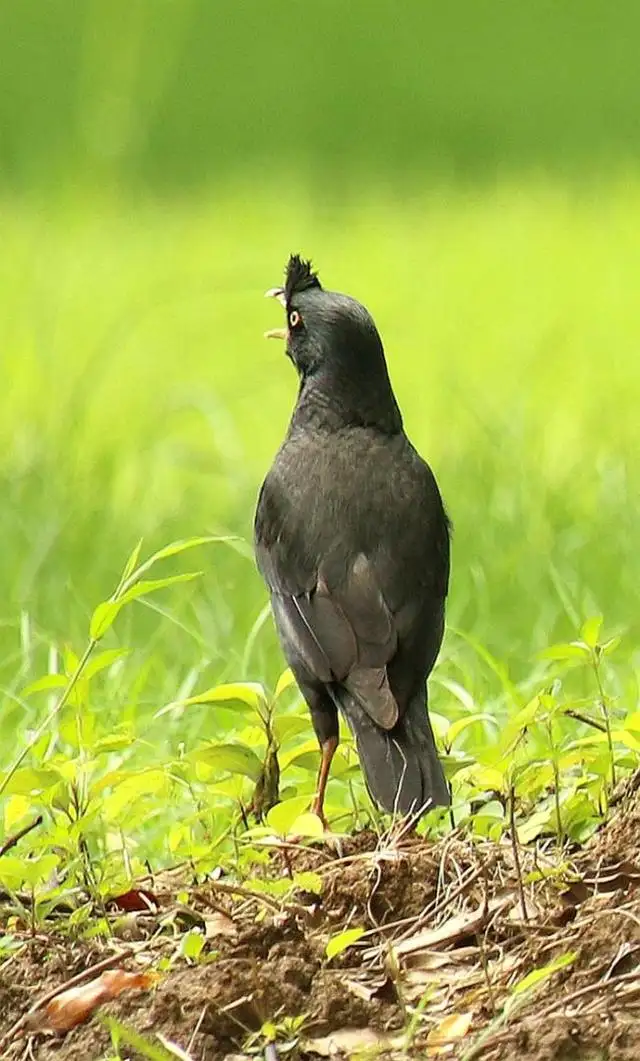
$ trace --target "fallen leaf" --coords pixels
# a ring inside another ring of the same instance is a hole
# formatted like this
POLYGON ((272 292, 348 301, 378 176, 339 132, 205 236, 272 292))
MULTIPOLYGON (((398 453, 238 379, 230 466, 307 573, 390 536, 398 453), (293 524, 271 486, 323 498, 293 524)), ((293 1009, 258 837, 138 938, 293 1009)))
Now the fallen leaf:
POLYGON ((133 888, 119 895, 111 897, 107 900, 107 908, 112 907, 125 912, 135 912, 139 911, 156 912, 159 906, 158 900, 154 893, 147 889, 143 888, 133 888))
POLYGON ((406 967, 412 969, 430 971, 436 970, 446 966, 460 966, 469 961, 475 966, 480 951, 477 946, 461 946, 452 951, 419 951, 407 956, 406 967))
POLYGON ((87 1019, 98 1006, 117 997, 124 991, 134 989, 147 990, 158 981, 157 974, 149 972, 128 972, 122 969, 107 970, 99 976, 82 985, 64 991, 49 1002, 45 1008, 50 1027, 56 1031, 68 1031, 87 1019))
MULTIPOLYGON (((416 1001, 422 997, 427 989, 431 988, 443 992, 446 999, 452 990, 467 990, 484 982, 484 975, 482 969, 464 964, 458 966, 451 964, 433 972, 421 969, 410 969, 402 973, 402 992, 407 1001, 412 1002, 416 1001)), ((430 1010, 434 1009, 434 1003, 430 1001, 430 1010)))
POLYGON ((325 1037, 305 1040, 300 1044, 303 1051, 316 1054, 323 1057, 332 1057, 337 1054, 349 1055, 355 1052, 370 1048, 388 1049, 393 1048, 401 1048, 404 1042, 404 1036, 388 1037, 370 1028, 344 1028, 331 1033, 325 1037))
POLYGON ((393 981, 387 976, 364 980, 358 980, 351 978, 345 978, 344 983, 345 987, 356 997, 368 1002, 375 998, 380 998, 388 994, 390 988, 393 995, 393 981))
POLYGON ((494 914, 513 904, 514 896, 510 894, 506 896, 496 897, 479 907, 476 911, 466 912, 450 918, 437 928, 422 930, 413 936, 394 945, 393 949, 396 956, 400 957, 421 950, 427 950, 454 943, 476 933, 482 929, 494 914))
POLYGON ((460 1014, 451 1014, 443 1019, 437 1026, 430 1031, 427 1037, 427 1056, 431 1057, 452 1051, 456 1043, 465 1037, 471 1024, 472 1018, 471 1012, 460 1014))
POLYGON ((208 940, 216 936, 236 937, 237 933, 237 926, 231 917, 220 912, 216 912, 205 916, 205 935, 208 940))

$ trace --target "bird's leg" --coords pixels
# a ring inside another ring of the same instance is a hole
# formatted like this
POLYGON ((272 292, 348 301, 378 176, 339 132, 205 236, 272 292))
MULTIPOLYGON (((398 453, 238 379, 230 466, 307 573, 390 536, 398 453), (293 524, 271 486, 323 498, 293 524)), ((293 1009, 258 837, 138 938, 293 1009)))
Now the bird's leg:
POLYGON ((317 815, 322 821, 325 827, 328 828, 323 809, 325 794, 330 771, 331 763, 338 746, 339 740, 337 736, 332 736, 320 743, 321 753, 321 761, 317 781, 316 792, 311 805, 311 812, 317 815))

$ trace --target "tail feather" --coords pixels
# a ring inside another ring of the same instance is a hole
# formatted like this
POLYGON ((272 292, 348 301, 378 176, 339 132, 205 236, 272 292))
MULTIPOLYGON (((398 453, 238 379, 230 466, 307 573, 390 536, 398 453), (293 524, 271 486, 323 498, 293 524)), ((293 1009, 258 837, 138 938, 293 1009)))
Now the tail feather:
POLYGON ((391 730, 385 730, 375 724, 355 699, 342 686, 335 690, 336 701, 354 736, 369 793, 378 806, 391 813, 398 813, 404 816, 437 806, 449 806, 450 794, 441 764, 437 754, 433 733, 426 709, 424 697, 421 693, 411 701, 406 711, 391 730))

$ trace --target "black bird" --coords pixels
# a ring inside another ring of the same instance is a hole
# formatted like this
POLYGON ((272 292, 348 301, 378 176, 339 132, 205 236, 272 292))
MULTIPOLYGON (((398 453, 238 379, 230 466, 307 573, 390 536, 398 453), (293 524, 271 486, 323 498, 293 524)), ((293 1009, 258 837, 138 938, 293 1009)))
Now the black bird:
POLYGON ((402 418, 391 387, 380 336, 368 311, 352 297, 324 290, 310 264, 296 255, 289 257, 284 287, 266 292, 280 300, 286 309, 287 327, 266 333, 286 340, 286 352, 299 373, 299 392, 287 435, 261 488, 255 520, 255 543, 258 566, 270 590, 274 618, 284 653, 308 706, 322 753, 313 810, 323 818, 323 803, 331 762, 339 739, 339 710, 353 732, 370 796, 384 810, 406 815, 449 804, 449 794, 426 708, 426 681, 441 646, 449 576, 450 528, 435 477, 404 434, 402 418))

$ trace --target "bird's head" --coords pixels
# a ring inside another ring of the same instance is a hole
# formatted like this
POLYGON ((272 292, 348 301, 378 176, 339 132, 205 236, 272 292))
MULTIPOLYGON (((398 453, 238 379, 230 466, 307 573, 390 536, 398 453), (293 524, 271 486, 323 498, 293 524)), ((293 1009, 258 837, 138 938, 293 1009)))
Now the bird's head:
POLYGON ((303 379, 329 369, 340 370, 340 374, 370 372, 384 360, 382 343, 374 322, 367 309, 352 297, 323 289, 310 261, 303 261, 299 255, 291 255, 287 264, 284 286, 270 289, 265 295, 278 299, 286 311, 286 327, 273 329, 266 333, 266 337, 286 340, 286 351, 303 379))

